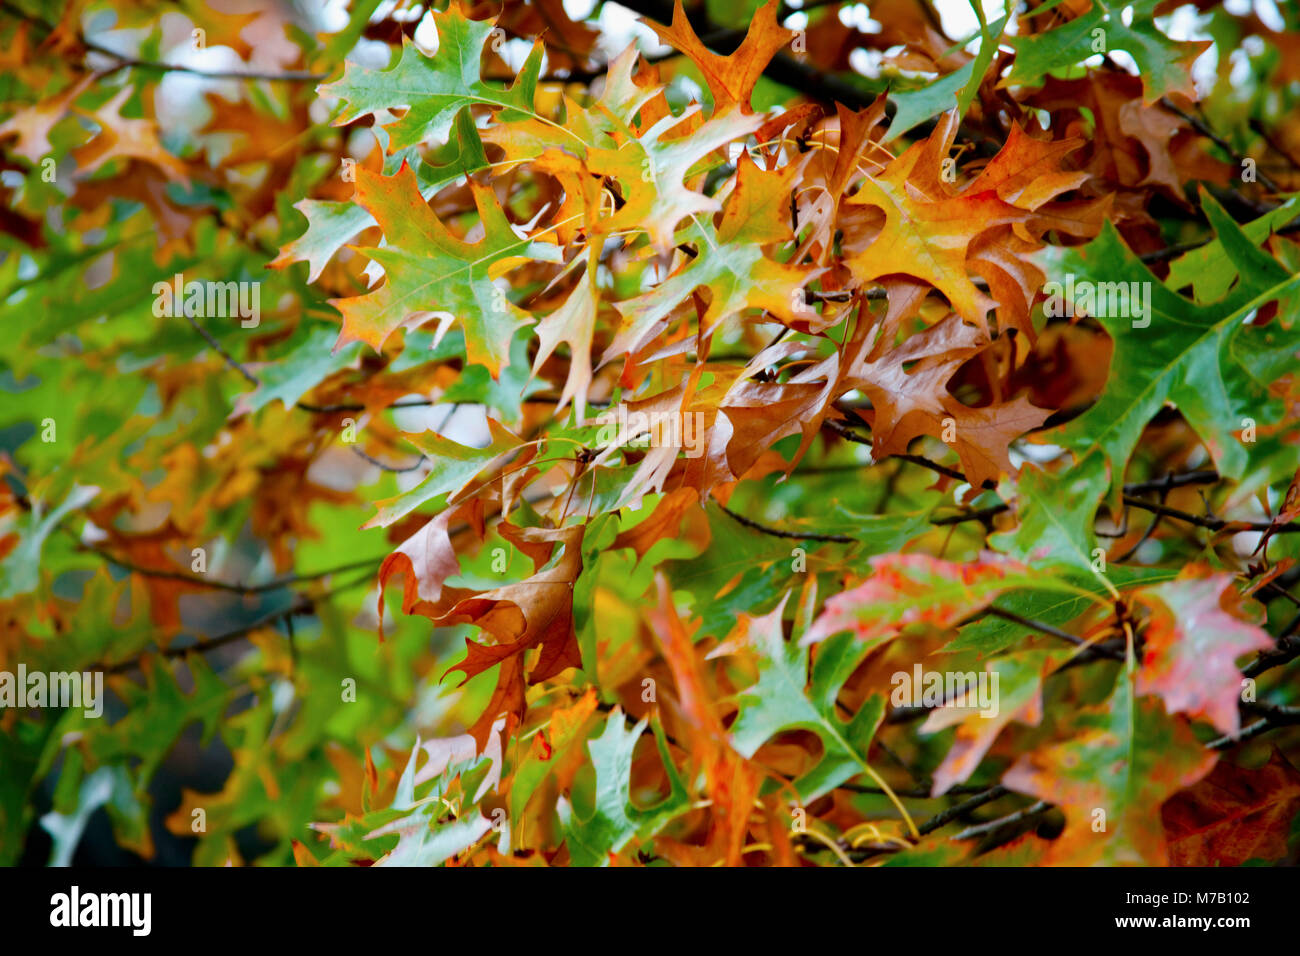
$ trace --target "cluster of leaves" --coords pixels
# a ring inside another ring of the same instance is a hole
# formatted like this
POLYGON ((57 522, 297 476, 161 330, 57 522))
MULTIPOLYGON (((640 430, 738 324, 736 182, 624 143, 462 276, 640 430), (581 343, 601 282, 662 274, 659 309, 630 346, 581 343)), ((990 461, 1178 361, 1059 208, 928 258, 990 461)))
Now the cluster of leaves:
POLYGON ((338 23, 255 4, 7 1, 0 27, 6 82, 0 126, 0 671, 105 671, 109 698, 102 719, 76 709, 0 712, 0 862, 18 860, 43 831, 64 861, 102 810, 120 847, 153 857, 160 813, 196 864, 700 865, 1237 864, 1295 858, 1300 851, 1297 690, 1300 481, 1300 199, 1300 13, 1285 5, 1244 13, 1205 1, 1029 0, 988 18, 984 6, 907 1, 623 4, 646 17, 645 53, 596 4, 583 16, 558 0, 431 4, 354 0, 338 23), (899 701, 900 678, 924 671, 996 678, 996 714, 960 696, 899 701), (219 782, 159 807, 157 781, 216 748, 229 766, 219 782), (260 312, 173 302, 188 280, 256 288, 260 312), (1125 290, 1125 310, 1051 302, 1059 287, 1125 290), (967 37, 944 33, 956 6, 979 28, 967 37))

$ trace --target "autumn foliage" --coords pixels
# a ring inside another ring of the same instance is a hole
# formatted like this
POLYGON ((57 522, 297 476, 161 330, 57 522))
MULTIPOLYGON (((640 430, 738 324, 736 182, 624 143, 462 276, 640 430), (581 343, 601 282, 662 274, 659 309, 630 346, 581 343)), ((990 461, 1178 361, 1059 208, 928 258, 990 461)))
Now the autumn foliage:
POLYGON ((1290 4, 1088 0, 811 2, 385 2, 309 5, 8 0, 0 6, 0 672, 104 674, 103 714, 0 700, 0 860, 467 866, 1236 865, 1300 861, 1300 562, 1300 13, 1290 4))

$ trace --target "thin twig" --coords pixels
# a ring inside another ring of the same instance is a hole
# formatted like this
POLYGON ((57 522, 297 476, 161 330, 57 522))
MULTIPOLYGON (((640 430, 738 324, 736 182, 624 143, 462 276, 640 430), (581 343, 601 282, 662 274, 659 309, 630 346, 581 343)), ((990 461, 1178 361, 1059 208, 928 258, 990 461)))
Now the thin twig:
POLYGON ((838 543, 856 543, 857 539, 851 536, 810 532, 799 532, 774 528, 760 523, 735 512, 724 505, 718 504, 720 509, 742 525, 769 536, 795 540, 805 540, 838 543))
MULTIPOLYGON (((1189 123, 1197 132, 1208 138, 1231 156, 1237 166, 1241 167, 1245 157, 1232 146, 1229 142, 1219 135, 1201 119, 1180 109, 1167 97, 1163 97, 1159 100, 1161 105, 1189 123)), ((1277 183, 1265 174, 1262 169, 1257 169, 1258 181, 1272 192, 1276 193, 1281 191, 1277 183)))
POLYGON ((113 70, 127 68, 142 69, 160 72, 178 72, 209 79, 224 80, 244 80, 278 82, 319 82, 329 78, 330 73, 316 73, 304 71, 289 71, 277 73, 231 70, 206 70, 185 65, 143 60, 111 49, 82 37, 81 42, 89 50, 115 59, 117 63, 113 70))
POLYGON ((988 614, 1019 625, 1026 628, 1063 640, 1076 646, 1096 648, 1099 655, 1117 659, 1124 659, 1122 654, 1089 642, 1077 636, 1043 622, 1024 617, 1015 613, 998 607, 991 604, 986 610, 988 614))
POLYGON ((1211 484, 1217 483, 1220 479, 1220 475, 1215 470, 1199 470, 1183 473, 1169 473, 1162 477, 1142 482, 1124 484, 1124 492, 1131 494, 1139 494, 1149 491, 1156 491, 1183 487, 1188 485, 1211 484))
POLYGON ((409 473, 417 470, 427 463, 428 458, 422 453, 416 462, 408 466, 401 467, 389 464, 374 457, 354 445, 350 445, 353 452, 364 460, 387 472, 394 473, 409 473))
MULTIPOLYGON (((888 456, 925 467, 937 473, 962 482, 968 481, 964 473, 919 455, 902 453, 888 456)), ((835 420, 827 420, 823 424, 842 437, 851 442, 871 447, 873 443, 871 439, 854 431, 843 423, 835 420)))
POLYGON ((1215 532, 1230 529, 1238 532, 1251 531, 1267 531, 1271 529, 1275 534, 1292 533, 1300 533, 1300 521, 1277 525, 1270 521, 1246 521, 1220 518, 1212 516, 1199 516, 1177 509, 1171 508, 1130 495, 1125 493, 1122 499, 1124 503, 1156 514, 1174 518, 1215 532))
POLYGON ((309 599, 301 598, 288 607, 267 614, 248 624, 216 637, 190 645, 151 649, 125 661, 95 669, 102 670, 107 674, 116 674, 123 673, 139 666, 143 658, 151 653, 167 659, 185 656, 190 653, 203 653, 230 644, 274 623, 279 620, 295 614, 303 614, 311 611, 315 603, 309 599))
POLYGON ((194 317, 190 315, 188 310, 183 309, 186 319, 200 336, 222 357, 229 366, 237 371, 251 384, 255 387, 260 387, 261 382, 255 375, 233 357, 207 330, 200 326, 194 317))
MULTIPOLYGON (((934 799, 931 787, 900 788, 894 787, 891 791, 897 796, 918 799, 934 799)), ((874 795, 885 795, 883 788, 875 786, 849 782, 840 785, 837 789, 841 789, 856 793, 874 795)), ((974 794, 983 792, 988 788, 981 785, 959 785, 951 787, 944 796, 953 796, 974 794)))
POLYGON ((1241 671, 1245 678, 1253 678, 1269 670, 1288 663, 1300 655, 1300 639, 1296 633, 1300 628, 1300 614, 1296 614, 1278 638, 1276 648, 1261 651, 1255 659, 1241 671))
POLYGON ((992 517, 1010 510, 1010 505, 1003 503, 975 510, 954 515, 931 519, 930 524, 937 526, 945 526, 963 523, 969 521, 978 521, 985 522, 992 517))
POLYGON ((1012 792, 1005 787, 998 784, 950 807, 918 825, 918 830, 921 835, 925 835, 964 815, 970 811, 998 799, 1012 792))
POLYGON ((1206 744, 1207 748, 1218 750, 1226 749, 1279 727, 1300 724, 1300 708, 1292 707, 1280 707, 1270 705, 1269 715, 1233 734, 1225 735, 1206 744))
POLYGON ((270 592, 298 583, 313 581, 335 574, 363 568, 378 568, 384 556, 360 560, 314 572, 294 575, 255 585, 228 582, 172 570, 148 568, 133 563, 115 555, 105 549, 86 546, 86 550, 127 571, 158 579, 181 581, 198 587, 247 595, 270 592))
POLYGON ((1003 817, 967 828, 954 835, 950 839, 956 841, 972 839, 1013 824, 1021 822, 1043 813, 1052 808, 1052 804, 1041 800, 1021 810, 1003 817))

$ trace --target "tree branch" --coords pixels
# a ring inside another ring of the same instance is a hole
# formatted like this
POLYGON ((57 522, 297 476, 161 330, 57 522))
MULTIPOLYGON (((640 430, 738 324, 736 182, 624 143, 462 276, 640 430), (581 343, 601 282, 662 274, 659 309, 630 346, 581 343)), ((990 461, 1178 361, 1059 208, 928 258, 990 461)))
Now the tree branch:
POLYGON ((120 674, 137 667, 146 655, 153 653, 167 659, 182 657, 192 652, 203 653, 230 644, 274 623, 280 619, 309 612, 314 606, 314 602, 309 599, 301 598, 290 606, 267 614, 248 624, 226 633, 205 641, 199 641, 192 645, 162 648, 155 648, 118 663, 95 668, 91 670, 102 670, 107 674, 120 674))
POLYGON ((918 825, 918 832, 923 836, 940 828, 950 822, 963 816, 970 811, 1012 793, 1003 785, 999 784, 980 792, 966 800, 958 803, 939 813, 918 825))
POLYGON ((775 537, 793 540, 804 540, 837 543, 857 543, 858 539, 851 536, 810 532, 799 532, 774 528, 753 520, 734 511, 721 503, 717 503, 721 510, 742 525, 764 534, 775 537))
POLYGON ((294 584, 315 581, 333 574, 366 568, 373 568, 377 570, 384 556, 360 560, 314 572, 295 575, 256 585, 227 582, 177 571, 144 567, 121 558, 104 549, 83 545, 83 549, 99 556, 108 562, 130 572, 159 579, 180 581, 202 588, 225 591, 245 595, 250 595, 271 592, 294 584))
POLYGON ((967 828, 949 838, 955 841, 973 839, 1010 825, 1024 821, 1041 814, 1051 809, 1053 804, 1041 800, 1010 815, 967 828))

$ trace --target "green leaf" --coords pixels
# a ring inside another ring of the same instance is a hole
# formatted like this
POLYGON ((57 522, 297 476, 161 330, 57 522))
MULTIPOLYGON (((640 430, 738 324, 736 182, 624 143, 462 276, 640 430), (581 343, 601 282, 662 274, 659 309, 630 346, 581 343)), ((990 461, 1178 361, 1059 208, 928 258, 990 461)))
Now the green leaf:
POLYGON ((669 776, 670 792, 659 804, 647 809, 638 808, 631 802, 630 781, 634 749, 648 722, 645 718, 628 731, 622 711, 617 708, 610 713, 603 734, 588 745, 596 780, 593 808, 585 818, 568 808, 561 815, 572 866, 607 866, 609 854, 618 852, 634 837, 645 838, 690 807, 690 798, 675 770, 657 727, 656 736, 660 757, 669 776))
POLYGON ((41 827, 51 836, 53 844, 48 865, 52 867, 64 867, 70 865, 78 844, 91 815, 111 798, 114 787, 114 771, 103 766, 82 780, 75 809, 69 815, 51 810, 40 819, 41 827))
POLYGON ((1099 497, 1097 486, 1104 478, 1100 458, 1093 459, 1056 477, 1032 466, 1023 467, 1016 486, 1017 508, 1020 522, 1014 531, 993 535, 989 542, 996 548, 1024 562, 1050 562, 1090 570, 1097 559, 1097 542, 1093 526, 1099 497))
POLYGON ((39 502, 33 502, 31 510, 18 517, 14 527, 19 541, 0 563, 0 598, 9 598, 35 590, 38 585, 42 551, 46 538, 67 515, 88 503, 98 494, 99 488, 75 485, 73 489, 60 504, 47 514, 43 514, 39 502))
POLYGON ((1002 776, 1005 787, 1057 804, 1067 816, 1066 831, 1053 843, 1048 864, 1168 865, 1161 817, 1152 811, 1179 790, 1192 785, 1212 769, 1217 756, 1198 742, 1184 719, 1170 716, 1156 698, 1135 696, 1132 681, 1133 662, 1131 656, 1125 673, 1121 673, 1111 698, 1101 707, 1083 711, 1075 720, 1070 738, 1024 755, 1002 776))
POLYGON ((378 353, 392 333, 411 320, 442 314, 460 322, 465 334, 468 361, 486 366, 495 377, 509 361, 509 346, 516 330, 531 320, 493 281, 492 268, 518 258, 553 259, 556 248, 517 235, 490 187, 470 182, 484 234, 479 242, 467 242, 453 235, 421 197, 412 169, 405 165, 394 177, 382 177, 361 169, 358 174, 357 199, 377 220, 387 241, 385 246, 361 250, 385 270, 385 283, 369 295, 329 300, 344 316, 336 349, 352 341, 364 341, 378 353))
MULTIPOLYGON (((696 241, 701 251, 685 268, 642 295, 616 304, 624 319, 624 325, 605 353, 604 360, 625 352, 634 353, 650 330, 663 320, 699 287, 708 288, 711 303, 700 321, 704 331, 710 332, 729 318, 755 306, 792 321, 800 318, 799 307, 803 307, 802 286, 821 270, 779 263, 765 256, 760 245, 746 241, 720 242, 711 224, 707 228, 693 222, 685 232, 687 241, 696 241)), ((814 315, 810 309, 804 318, 814 315)))
POLYGON ((356 343, 332 353, 330 348, 338 334, 325 325, 312 325, 304 338, 282 357, 257 369, 255 373, 260 382, 259 386, 251 392, 240 396, 235 409, 236 414, 257 411, 278 399, 287 408, 292 408, 308 392, 334 373, 358 364, 360 356, 360 345, 356 343))
POLYGON ((1143 82, 1145 101, 1151 103, 1170 93, 1179 92, 1194 96, 1190 65, 1208 47, 1207 43, 1174 41, 1160 31, 1154 23, 1154 11, 1159 0, 1138 0, 1134 3, 1113 5, 1105 0, 1093 0, 1093 6, 1088 12, 1044 33, 1015 38, 1011 41, 1016 53, 1013 69, 1000 85, 1037 84, 1051 72, 1071 67, 1093 56, 1121 49, 1133 56, 1143 82), (1131 11, 1131 24, 1126 26, 1122 18, 1122 11, 1131 11))
POLYGON ((977 82, 977 76, 974 72, 976 61, 972 60, 959 69, 943 76, 918 89, 891 93, 890 99, 898 106, 885 139, 890 140, 906 133, 925 120, 958 107, 958 94, 963 92, 970 83, 977 82))
POLYGON ((981 0, 971 0, 971 5, 980 23, 981 44, 973 64, 973 69, 967 84, 957 98, 957 106, 960 117, 964 117, 971 103, 977 94, 985 74, 995 54, 1009 20, 1005 15, 991 26, 987 24, 981 0))
POLYGON ((1079 463, 1051 490, 1039 489, 1055 510, 1068 509, 1063 521, 1041 513, 1035 520, 1040 525, 1054 524, 1068 531, 1053 538, 1053 548, 1066 540, 1075 557, 1088 543, 1077 530, 1109 486, 1117 497, 1127 463, 1150 419, 1169 402, 1175 405, 1210 449, 1220 475, 1240 479, 1251 469, 1255 481, 1266 482, 1292 468, 1285 458, 1264 467, 1263 458, 1276 450, 1276 442, 1243 443, 1234 434, 1252 420, 1263 426, 1279 421, 1285 413, 1281 403, 1269 393, 1269 374, 1260 369, 1260 353, 1293 354, 1300 345, 1300 329, 1289 315, 1262 328, 1243 324, 1262 306, 1287 297, 1300 287, 1300 275, 1294 275, 1250 241, 1208 193, 1202 193, 1202 205, 1225 251, 1214 267, 1237 278, 1225 297, 1210 303, 1192 302, 1158 280, 1125 245, 1109 222, 1095 241, 1061 255, 1056 274, 1073 281, 1077 296, 1082 282, 1109 301, 1092 311, 1115 342, 1108 382, 1098 402, 1066 427, 1061 442, 1075 452, 1079 463), (1137 290, 1140 300, 1149 296, 1145 317, 1128 314, 1141 311, 1108 294, 1108 290, 1137 290))
MULTIPOLYGON (((286 244, 271 266, 281 268, 293 262, 305 261, 309 263, 308 282, 315 282, 328 262, 341 248, 362 231, 377 224, 373 215, 357 202, 303 199, 293 205, 309 222, 302 236, 286 244)), ((456 116, 453 136, 445 146, 435 151, 428 162, 422 161, 413 150, 405 150, 395 156, 385 157, 385 175, 396 174, 403 159, 415 168, 421 196, 427 200, 465 175, 487 168, 488 161, 470 110, 464 108, 456 116)), ((377 128, 376 133, 382 144, 388 140, 383 128, 377 128)))
POLYGON ((109 727, 95 719, 81 717, 79 710, 65 715, 65 719, 93 726, 93 733, 86 733, 87 747, 99 764, 132 761, 134 776, 142 793, 157 768, 171 751, 180 733, 196 721, 201 725, 203 746, 210 741, 230 702, 232 692, 200 655, 192 655, 183 669, 173 670, 161 666, 147 670, 144 685, 125 680, 115 684, 113 689, 126 706, 125 715, 109 727), (189 692, 181 688, 179 679, 185 680, 189 692))
MULTIPOLYGON (((1223 241, 1216 238, 1203 245, 1186 252, 1171 262, 1166 283, 1171 289, 1180 290, 1191 285, 1195 300, 1201 302, 1215 301, 1225 296, 1236 277, 1233 271, 1218 267, 1225 254, 1223 241)), ((1275 209, 1242 226, 1241 231, 1252 244, 1262 245, 1271 233, 1288 224, 1300 214, 1300 198, 1293 197, 1275 209)))
MULTIPOLYGON (((1096 599, 1106 599, 1109 593, 1100 576, 1087 571, 1062 569, 1064 579, 1086 593, 1073 595, 1054 590, 1027 588, 1010 591, 993 602, 992 606, 1035 621, 1059 627, 1066 625, 1097 605, 1096 599)), ((1035 633, 1024 626, 990 614, 961 628, 958 637, 940 649, 946 653, 975 652, 982 657, 991 656, 1021 641, 1026 635, 1035 633)), ((1117 566, 1108 571, 1107 579, 1121 590, 1173 580, 1180 573, 1178 568, 1132 568, 1117 566)))
POLYGON ((528 396, 543 390, 544 386, 530 376, 528 357, 530 336, 517 333, 509 346, 510 362, 503 367, 498 378, 494 378, 484 365, 469 365, 463 368, 458 379, 441 394, 440 401, 445 404, 482 405, 499 413, 502 420, 511 425, 520 424, 522 419, 522 401, 528 396))
POLYGON ((392 136, 392 149, 400 149, 432 139, 444 139, 450 130, 452 114, 466 106, 481 105, 504 111, 500 118, 506 120, 531 113, 542 60, 542 45, 536 45, 509 89, 481 79, 480 64, 484 48, 493 31, 494 21, 471 21, 456 8, 430 13, 438 34, 438 49, 432 57, 423 55, 410 40, 406 40, 397 63, 388 70, 374 70, 347 62, 342 79, 318 87, 320 95, 340 98, 347 104, 334 121, 335 125, 347 125, 364 116, 405 107, 407 111, 402 118, 386 127, 392 136))
POLYGON ((400 519, 421 505, 441 495, 459 491, 493 460, 519 446, 519 439, 490 417, 488 423, 492 438, 489 444, 481 448, 462 445, 433 432, 406 436, 426 456, 431 466, 429 474, 416 486, 397 496, 377 502, 378 512, 364 527, 385 527, 400 519))
POLYGON ((835 700, 841 687, 869 650, 847 633, 821 643, 809 682, 807 648, 785 640, 782 625, 783 602, 774 612, 749 622, 748 643, 759 661, 759 680, 739 695, 739 713, 731 729, 733 746, 742 756, 751 757, 771 738, 784 730, 809 729, 823 740, 824 755, 816 766, 793 783, 802 799, 809 802, 861 773, 871 772, 866 760, 867 749, 884 715, 884 697, 872 696, 848 722, 841 721, 835 711, 835 700))
POLYGON ((377 862, 377 866, 423 867, 436 866, 473 845, 493 827, 491 821, 474 808, 466 815, 446 823, 439 819, 446 809, 441 799, 450 780, 484 761, 480 758, 453 762, 436 777, 431 791, 422 798, 416 799, 416 762, 423 748, 418 740, 399 780, 390 811, 411 811, 388 821, 365 835, 364 840, 369 841, 393 833, 398 833, 398 842, 393 849, 377 862))
POLYGON ((890 92, 890 100, 898 107, 884 140, 887 141, 907 133, 918 124, 947 111, 957 108, 959 117, 963 116, 977 92, 996 51, 1008 21, 1005 15, 990 26, 985 23, 982 7, 977 3, 973 3, 981 25, 981 45, 974 59, 955 71, 940 77, 919 89, 890 92))

